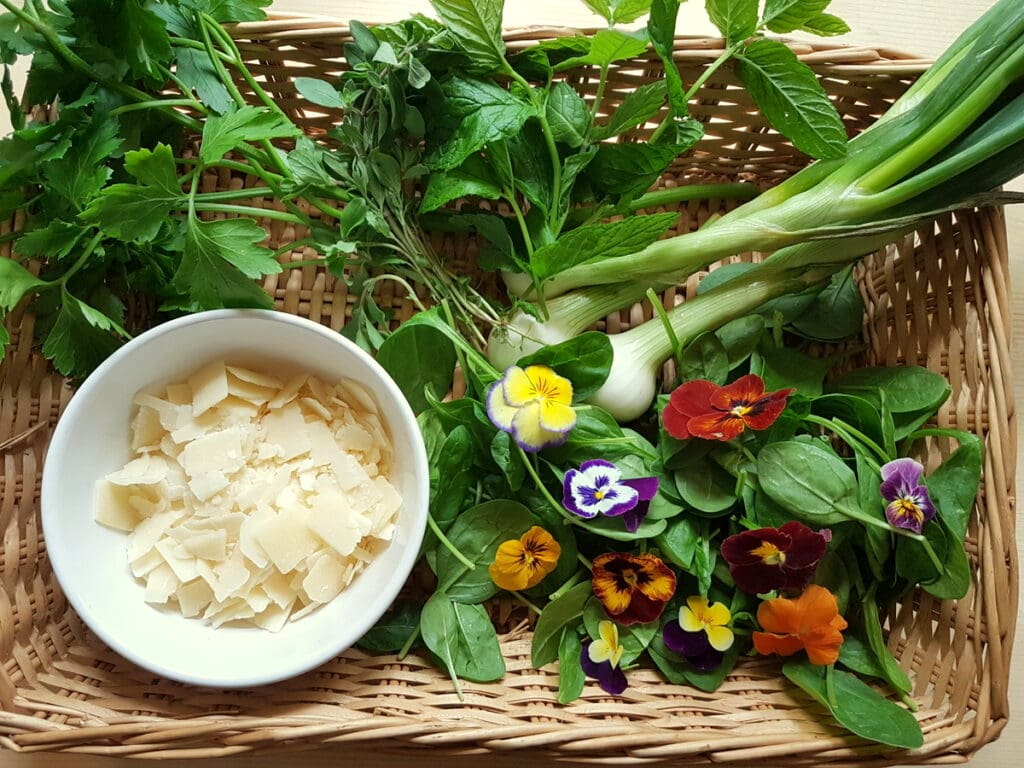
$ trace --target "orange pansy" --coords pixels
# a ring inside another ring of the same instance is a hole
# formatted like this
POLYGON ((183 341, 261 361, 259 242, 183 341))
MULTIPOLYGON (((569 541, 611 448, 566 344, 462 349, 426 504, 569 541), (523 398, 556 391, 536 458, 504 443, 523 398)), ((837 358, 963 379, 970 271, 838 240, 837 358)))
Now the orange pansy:
POLYGON ((521 538, 506 541, 499 546, 494 561, 488 569, 494 583, 500 588, 511 591, 520 591, 537 585, 550 573, 555 569, 561 553, 561 547, 546 530, 538 526, 532 526, 521 538))
POLYGON ((796 599, 778 598, 763 602, 759 607, 757 617, 764 632, 754 632, 752 638, 756 651, 766 656, 773 653, 783 656, 789 656, 804 648, 812 665, 827 665, 835 663, 839 655, 839 649, 843 642, 842 630, 846 629, 847 623, 839 613, 836 598, 828 589, 812 584, 796 599))

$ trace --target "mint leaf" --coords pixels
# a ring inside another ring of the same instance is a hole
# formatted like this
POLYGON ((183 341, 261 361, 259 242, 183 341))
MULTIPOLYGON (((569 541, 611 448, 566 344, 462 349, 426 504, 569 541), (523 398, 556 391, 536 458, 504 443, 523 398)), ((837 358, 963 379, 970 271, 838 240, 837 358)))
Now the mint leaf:
POLYGON ((546 116, 555 140, 563 142, 574 148, 578 147, 584 143, 590 126, 590 115, 586 104, 573 87, 562 80, 552 87, 546 103, 546 116))
POLYGON ((111 354, 121 343, 119 336, 127 338, 128 334, 114 321, 102 313, 74 297, 64 289, 60 309, 47 335, 42 348, 44 356, 51 360, 56 370, 64 376, 81 377, 90 372, 111 354))
POLYGON ((604 139, 619 135, 645 123, 659 113, 665 101, 667 93, 666 81, 656 81, 641 86, 630 92, 611 116, 607 124, 594 129, 595 138, 604 139))
POLYGON ((209 118, 204 126, 200 151, 200 160, 205 164, 211 164, 242 143, 297 136, 300 132, 296 126, 284 116, 255 106, 246 106, 225 115, 209 118))
POLYGON ((266 238, 266 232, 251 219, 228 219, 216 221, 202 221, 192 218, 186 224, 184 245, 181 262, 171 281, 172 287, 188 298, 186 302, 170 306, 191 311, 229 307, 273 308, 271 298, 253 281, 263 275, 281 272, 281 266, 275 259, 271 250, 255 245, 266 238))
POLYGON ((844 126, 835 108, 829 100, 813 72, 798 60, 793 52, 786 46, 773 40, 759 39, 746 46, 738 56, 737 74, 758 106, 775 129, 791 140, 797 149, 815 158, 837 158, 845 155, 847 138, 844 126))
POLYGON ((800 28, 803 31, 818 35, 824 37, 839 36, 850 32, 850 28, 846 22, 837 16, 826 13, 822 13, 809 19, 802 24, 800 28))
POLYGON ((420 212, 425 213, 435 210, 453 200, 472 195, 490 199, 497 199, 502 196, 502 192, 490 168, 479 155, 472 155, 457 169, 445 172, 436 172, 430 176, 426 190, 421 201, 420 212))
POLYGON ((36 277, 17 262, 8 258, 0 258, 0 310, 8 311, 14 308, 29 291, 45 287, 49 284, 36 277))
POLYGON ((612 22, 612 13, 610 0, 581 0, 581 2, 595 14, 604 18, 610 25, 612 22))
POLYGON ((434 153, 431 162, 434 167, 445 170, 457 167, 470 155, 479 150, 486 144, 510 137, 519 133, 527 119, 535 113, 532 106, 510 92, 491 82, 456 76, 442 84, 448 116, 455 125, 454 130, 434 153))
POLYGON ((106 187, 82 214, 84 220, 97 224, 107 235, 126 241, 147 242, 155 239, 170 211, 183 200, 184 196, 180 188, 171 148, 164 144, 157 144, 153 150, 143 149, 125 153, 125 169, 138 180, 139 184, 120 183, 106 187))
POLYGON ((65 258, 72 250, 84 231, 81 226, 57 219, 53 219, 44 226, 24 233, 15 243, 15 251, 20 255, 28 257, 40 257, 55 261, 65 258))
POLYGON ((610 259, 635 253, 659 239, 678 219, 677 213, 663 213, 646 216, 635 216, 617 222, 579 227, 564 234, 553 243, 543 246, 535 251, 531 260, 531 266, 538 279, 545 280, 569 268, 596 259, 610 259))
POLYGON ((308 101, 319 106, 339 109, 345 106, 344 101, 335 87, 329 83, 320 79, 305 77, 295 78, 294 83, 299 93, 308 101))
POLYGON ((612 17, 611 22, 614 24, 627 24, 632 22, 649 11, 652 4, 652 0, 612 0, 612 17))
POLYGON ((98 194, 110 176, 111 170, 106 163, 109 158, 121 146, 122 140, 117 136, 118 128, 117 121, 98 114, 93 116, 88 125, 76 132, 71 146, 63 157, 48 161, 41 167, 47 190, 61 197, 75 209, 79 210, 98 194))
POLYGON ((189 48, 182 48, 177 50, 176 67, 176 75, 189 89, 193 91, 202 103, 217 114, 224 114, 230 110, 234 102, 227 89, 218 76, 208 56, 203 52, 189 48))
POLYGON ((627 33, 614 29, 605 29, 597 32, 591 40, 590 50, 586 54, 566 59, 554 67, 555 71, 562 71, 584 65, 593 65, 601 67, 606 67, 616 61, 635 58, 643 54, 647 49, 647 41, 645 32, 627 33))
POLYGON ((587 168, 586 176, 594 188, 613 195, 642 194, 656 181, 673 161, 682 149, 676 145, 662 144, 617 143, 600 145, 598 152, 587 168))
POLYGON ((459 47, 469 54, 476 69, 485 73, 505 69, 505 46, 501 32, 504 0, 431 0, 431 4, 442 20, 447 25, 459 47))
POLYGON ((648 28, 653 47, 662 61, 664 67, 668 98, 673 111, 680 117, 688 113, 686 94, 678 68, 674 60, 675 33, 680 0, 655 0, 652 4, 648 28))
POLYGON ((758 0, 706 0, 706 9, 711 20, 730 44, 743 41, 751 36, 756 32, 758 21, 758 0))
POLYGON ((822 13, 832 0, 767 0, 763 17, 763 21, 771 31, 778 33, 789 33, 802 28, 806 22, 822 13))

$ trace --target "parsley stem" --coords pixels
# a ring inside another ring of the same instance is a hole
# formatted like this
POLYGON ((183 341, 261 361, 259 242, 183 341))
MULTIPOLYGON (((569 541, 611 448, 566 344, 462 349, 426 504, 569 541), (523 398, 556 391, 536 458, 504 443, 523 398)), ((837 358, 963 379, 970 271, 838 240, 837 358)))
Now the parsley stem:
POLYGON ((197 201, 194 207, 196 211, 218 212, 245 216, 283 221, 303 225, 307 222, 294 214, 284 211, 246 206, 215 203, 206 203, 197 201))
MULTIPOLYGON (((208 164, 202 164, 206 167, 220 167, 249 175, 256 175, 262 180, 270 186, 272 192, 276 195, 280 187, 271 185, 271 180, 283 180, 280 176, 260 168, 259 171, 252 165, 226 159, 219 159, 208 164)), ((202 163, 197 158, 175 157, 174 159, 175 163, 183 165, 198 165, 202 163)))
POLYGON ((267 93, 253 76, 243 60, 241 53, 234 40, 221 24, 208 14, 203 12, 203 17, 211 26, 212 31, 221 41, 227 52, 233 56, 237 69, 258 98, 265 104, 280 115, 291 122, 291 119, 267 93))
POLYGON ((209 28, 202 18, 206 15, 200 12, 197 16, 199 23, 199 28, 205 50, 220 80, 236 103, 238 107, 245 107, 247 103, 226 68, 223 61, 218 57, 217 52, 213 45, 209 28))
POLYGON ((200 193, 196 195, 197 201, 208 202, 212 202, 250 198, 269 197, 274 197, 274 190, 269 187, 256 187, 244 188, 221 191, 219 192, 200 193))
POLYGON ((57 283, 63 289, 72 275, 76 273, 85 263, 102 240, 104 236, 102 232, 98 231, 84 248, 81 254, 68 271, 64 273, 57 283))
POLYGON ((158 99, 126 104, 111 110, 109 114, 113 116, 129 112, 154 108, 177 107, 191 107, 205 113, 206 109, 194 99, 188 98, 177 98, 173 99, 158 99))

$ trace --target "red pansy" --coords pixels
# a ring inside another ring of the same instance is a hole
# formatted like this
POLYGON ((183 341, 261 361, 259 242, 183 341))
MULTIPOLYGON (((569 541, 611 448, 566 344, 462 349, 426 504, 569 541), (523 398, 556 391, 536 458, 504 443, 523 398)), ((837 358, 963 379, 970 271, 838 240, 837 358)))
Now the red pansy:
POLYGON ((761 430, 768 428, 779 416, 786 407, 787 398, 795 390, 787 389, 766 393, 763 378, 753 374, 748 374, 725 386, 719 386, 707 380, 696 380, 685 383, 674 390, 662 415, 664 427, 669 434, 678 439, 697 438, 726 441, 735 438, 747 428, 761 430))

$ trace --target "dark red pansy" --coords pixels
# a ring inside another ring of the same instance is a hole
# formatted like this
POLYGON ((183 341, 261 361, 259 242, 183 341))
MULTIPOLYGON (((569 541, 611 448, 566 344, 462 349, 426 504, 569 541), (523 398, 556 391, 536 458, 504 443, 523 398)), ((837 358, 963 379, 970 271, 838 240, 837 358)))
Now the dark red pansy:
POLYGON ((794 391, 790 388, 766 393, 763 378, 753 374, 748 374, 725 386, 719 386, 707 380, 696 380, 684 383, 672 392, 669 403, 661 414, 664 428, 670 435, 678 439, 698 438, 725 441, 737 438, 745 429, 762 430, 772 425, 786 407, 787 399, 794 391))
POLYGON ((750 594, 762 594, 777 590, 801 590, 809 584, 831 538, 831 532, 827 528, 817 532, 794 520, 778 528, 767 528, 745 531, 727 538, 722 542, 721 549, 737 587, 750 594))

